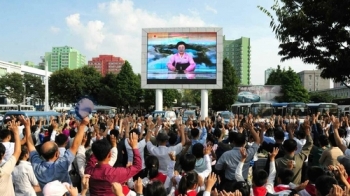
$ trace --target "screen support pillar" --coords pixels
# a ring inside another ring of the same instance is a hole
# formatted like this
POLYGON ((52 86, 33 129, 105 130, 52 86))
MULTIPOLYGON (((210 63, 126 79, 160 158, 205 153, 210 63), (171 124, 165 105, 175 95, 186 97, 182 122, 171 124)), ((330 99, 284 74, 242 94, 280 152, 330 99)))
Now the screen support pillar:
POLYGON ((203 121, 207 116, 208 118, 208 107, 209 109, 208 104, 208 90, 201 90, 201 117, 203 121))
POLYGON ((156 89, 155 92, 155 110, 158 111, 163 111, 163 90, 161 89, 156 89))

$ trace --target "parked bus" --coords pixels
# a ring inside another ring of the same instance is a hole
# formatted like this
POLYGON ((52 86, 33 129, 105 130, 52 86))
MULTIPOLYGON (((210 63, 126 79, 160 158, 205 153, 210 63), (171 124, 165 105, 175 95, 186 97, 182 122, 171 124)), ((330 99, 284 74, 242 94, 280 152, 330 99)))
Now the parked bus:
POLYGON ((99 105, 95 106, 94 107, 94 111, 95 109, 97 113, 112 115, 116 115, 115 114, 117 110, 117 107, 108 106, 104 106, 99 105))
POLYGON ((343 98, 341 99, 336 99, 332 100, 332 103, 334 103, 338 105, 338 110, 339 114, 343 115, 341 116, 349 115, 350 113, 350 98, 343 98))
POLYGON ((297 102, 295 103, 288 103, 287 108, 287 115, 293 116, 298 116, 300 120, 300 122, 304 122, 305 119, 308 114, 308 107, 306 103, 297 102))
POLYGON ((288 103, 272 103, 271 105, 273 108, 273 114, 277 116, 285 116, 287 113, 287 107, 288 103))
POLYGON ((35 110, 34 106, 30 105, 24 105, 8 104, 1 104, 0 107, 0 114, 4 114, 8 111, 35 111, 35 110))
POLYGON ((271 103, 257 102, 259 103, 253 103, 250 107, 250 113, 255 117, 259 116, 261 121, 264 122, 267 120, 268 122, 273 113, 274 110, 271 103))
POLYGON ((9 118, 13 117, 17 118, 18 116, 22 115, 29 118, 33 117, 37 120, 39 120, 41 117, 44 121, 44 125, 43 126, 47 128, 48 124, 49 126, 50 118, 53 117, 58 122, 59 122, 59 118, 61 115, 60 113, 52 111, 45 112, 43 111, 10 111, 6 112, 3 118, 2 124, 4 127, 6 122, 9 118))
POLYGON ((235 118, 238 118, 238 115, 240 115, 246 116, 250 113, 251 109, 251 107, 252 103, 239 103, 231 105, 231 109, 233 114, 234 114, 235 118))
MULTIPOLYGON (((110 106, 106 106, 96 105, 98 106, 94 106, 94 108, 92 112, 92 114, 96 114, 97 113, 109 115, 110 117, 114 117, 117 111, 117 108, 115 107, 110 106)), ((75 117, 76 117, 75 110, 74 108, 71 108, 68 112, 69 117, 71 115, 75 117)))
POLYGON ((338 105, 335 103, 311 103, 307 104, 309 112, 310 115, 315 114, 315 115, 319 112, 320 112, 322 116, 326 116, 328 114, 326 114, 328 111, 329 115, 339 116, 338 115, 338 105))

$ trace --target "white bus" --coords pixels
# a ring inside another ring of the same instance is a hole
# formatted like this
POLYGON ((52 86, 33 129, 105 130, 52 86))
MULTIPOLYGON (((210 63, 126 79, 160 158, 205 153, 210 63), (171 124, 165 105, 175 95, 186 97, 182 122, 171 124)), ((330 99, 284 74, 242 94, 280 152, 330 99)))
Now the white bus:
POLYGON ((253 103, 250 107, 250 112, 254 117, 258 117, 259 115, 259 120, 260 122, 264 122, 267 121, 268 123, 273 114, 274 110, 271 103, 265 102, 256 102, 258 103, 253 103))
POLYGON ((250 113, 251 109, 251 107, 252 103, 237 103, 232 105, 231 104, 231 108, 233 115, 234 113, 235 118, 236 118, 240 115, 246 116, 250 113))
POLYGON ((4 114, 8 111, 35 111, 35 107, 31 105, 24 105, 8 104, 0 104, 0 114, 4 114))
MULTIPOLYGON (((110 117, 114 117, 117 111, 117 107, 107 106, 96 105, 93 110, 92 113, 93 114, 97 113, 109 115, 110 117)), ((71 108, 69 112, 68 110, 68 115, 72 115, 75 116, 75 108, 71 108)))

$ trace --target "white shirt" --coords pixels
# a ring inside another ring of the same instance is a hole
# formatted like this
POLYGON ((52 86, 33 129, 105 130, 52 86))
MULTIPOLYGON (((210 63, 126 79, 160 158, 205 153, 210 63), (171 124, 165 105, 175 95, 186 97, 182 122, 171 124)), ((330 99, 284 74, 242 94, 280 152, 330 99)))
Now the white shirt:
POLYGON ((51 135, 50 138, 51 141, 55 141, 55 136, 56 138, 57 132, 54 130, 53 130, 51 135))
POLYGON ((58 149, 60 153, 59 157, 61 157, 59 158, 63 157, 66 151, 66 148, 64 147, 59 147, 58 149))
MULTIPOLYGON (((145 139, 144 139, 140 141, 139 140, 138 147, 142 161, 142 169, 146 168, 145 167, 144 154, 144 149, 146 145, 145 139)), ((128 158, 128 162, 132 162, 133 164, 133 152, 131 146, 129 144, 127 138, 125 141, 125 145, 127 153, 128 158)))
MULTIPOLYGON (((258 161, 258 154, 257 151, 254 155, 253 161, 258 161)), ((255 142, 248 142, 248 145, 251 147, 254 143, 255 142)))
POLYGON ((15 168, 12 174, 12 179, 15 186, 14 185, 15 191, 15 195, 18 196, 36 196, 35 190, 34 190, 33 186, 35 186, 39 185, 34 173, 33 168, 30 162, 26 161, 20 161, 19 165, 15 167, 15 168))
POLYGON ((15 143, 11 142, 2 142, 2 143, 5 147, 6 149, 5 154, 2 161, 3 163, 9 160, 13 154, 14 152, 15 143))
POLYGON ((152 142, 148 141, 147 144, 147 148, 150 154, 157 157, 159 161, 159 167, 158 171, 164 174, 166 174, 168 169, 168 167, 171 161, 169 154, 171 152, 175 152, 175 155, 178 155, 182 150, 182 144, 180 143, 175 146, 165 147, 167 146, 158 146, 158 147, 153 145, 152 142))
POLYGON ((41 144, 40 137, 39 138, 40 133, 40 129, 38 127, 34 134, 36 141, 35 147, 36 146, 37 146, 41 144))
POLYGON ((23 131, 23 130, 25 127, 23 124, 22 126, 18 126, 19 133, 20 139, 23 139, 24 138, 23 131))
POLYGON ((12 180, 12 176, 11 174, 13 171, 15 167, 16 163, 16 159, 12 154, 8 161, 4 164, 1 165, 0 170, 0 195, 3 196, 15 196, 12 180))

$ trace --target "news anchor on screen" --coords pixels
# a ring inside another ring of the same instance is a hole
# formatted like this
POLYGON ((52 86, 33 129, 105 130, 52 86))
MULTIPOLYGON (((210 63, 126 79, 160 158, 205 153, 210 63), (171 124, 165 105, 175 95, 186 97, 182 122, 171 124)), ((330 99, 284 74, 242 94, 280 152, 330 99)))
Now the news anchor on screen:
POLYGON ((195 70, 196 64, 193 59, 192 56, 186 53, 185 52, 186 47, 186 43, 182 41, 178 42, 176 46, 177 46, 178 53, 172 55, 167 64, 168 70, 171 71, 176 71, 180 73, 187 72, 192 72, 195 70))

